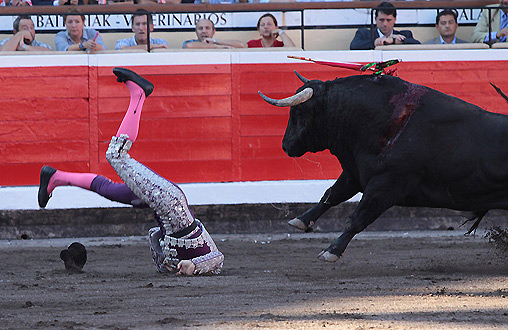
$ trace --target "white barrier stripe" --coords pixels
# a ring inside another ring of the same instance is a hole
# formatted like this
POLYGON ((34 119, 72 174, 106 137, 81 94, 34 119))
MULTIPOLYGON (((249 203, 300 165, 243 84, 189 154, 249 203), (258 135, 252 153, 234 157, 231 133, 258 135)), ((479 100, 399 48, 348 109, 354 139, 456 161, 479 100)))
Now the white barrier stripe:
POLYGON ((191 52, 183 51, 151 53, 114 53, 86 55, 76 54, 68 55, 64 54, 46 55, 0 55, 0 68, 31 67, 88 66, 86 65, 104 67, 121 66, 202 65, 257 64, 297 64, 302 62, 292 59, 288 59, 287 55, 301 56, 330 61, 365 62, 380 61, 393 58, 399 58, 405 61, 414 62, 427 61, 506 61, 508 57, 508 49, 490 49, 480 50, 474 49, 472 50, 403 50, 381 51, 372 50, 366 51, 300 51, 296 50, 280 51, 265 51, 209 52, 191 52))

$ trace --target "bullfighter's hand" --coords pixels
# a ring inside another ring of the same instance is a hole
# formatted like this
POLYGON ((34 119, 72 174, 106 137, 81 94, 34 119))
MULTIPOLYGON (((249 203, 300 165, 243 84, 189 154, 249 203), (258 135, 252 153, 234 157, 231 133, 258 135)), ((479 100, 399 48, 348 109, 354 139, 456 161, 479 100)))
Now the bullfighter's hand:
POLYGON ((177 274, 175 275, 187 275, 192 276, 194 273, 196 265, 191 261, 189 260, 181 260, 178 264, 177 268, 178 270, 177 274))

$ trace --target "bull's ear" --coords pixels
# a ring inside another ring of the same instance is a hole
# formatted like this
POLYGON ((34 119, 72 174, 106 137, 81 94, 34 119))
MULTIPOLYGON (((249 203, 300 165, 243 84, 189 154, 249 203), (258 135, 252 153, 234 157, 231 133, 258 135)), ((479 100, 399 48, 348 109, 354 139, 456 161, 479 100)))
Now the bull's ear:
POLYGON ((309 87, 306 88, 293 96, 287 98, 278 100, 279 99, 273 99, 266 96, 259 91, 258 92, 259 94, 267 103, 280 107, 294 106, 302 103, 308 100, 312 97, 313 93, 313 89, 309 87))
POLYGON ((294 72, 300 80, 304 83, 306 83, 310 81, 311 80, 304 77, 295 70, 294 72))

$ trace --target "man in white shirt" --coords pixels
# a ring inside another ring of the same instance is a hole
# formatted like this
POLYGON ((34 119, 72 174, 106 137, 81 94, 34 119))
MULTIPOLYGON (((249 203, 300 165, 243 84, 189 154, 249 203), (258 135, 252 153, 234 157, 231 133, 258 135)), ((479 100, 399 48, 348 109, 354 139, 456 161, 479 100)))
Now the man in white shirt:
POLYGON ((247 46, 243 42, 236 40, 218 39, 214 37, 216 31, 214 23, 208 19, 200 19, 196 24, 196 29, 195 31, 198 39, 186 40, 183 44, 182 48, 199 49, 225 49, 240 48, 244 48, 247 46))
POLYGON ((0 41, 0 51, 50 51, 52 50, 50 46, 42 42, 35 40, 35 31, 34 24, 30 16, 26 15, 22 15, 17 17, 13 23, 13 30, 14 36, 10 38, 0 41))
MULTIPOLYGON (((132 30, 135 34, 131 38, 127 38, 118 40, 115 46, 115 50, 126 49, 147 49, 148 35, 148 27, 151 33, 154 29, 152 17, 150 13, 143 9, 138 9, 132 16, 131 22, 132 30)), ((168 48, 168 44, 164 39, 150 38, 150 49, 163 48, 168 48)))

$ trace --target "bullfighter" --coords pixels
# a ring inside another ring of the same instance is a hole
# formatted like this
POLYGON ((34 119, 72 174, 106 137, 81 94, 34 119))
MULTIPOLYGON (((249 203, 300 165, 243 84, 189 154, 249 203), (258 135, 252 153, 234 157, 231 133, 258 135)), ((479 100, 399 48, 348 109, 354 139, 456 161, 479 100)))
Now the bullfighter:
POLYGON ((76 173, 60 171, 45 165, 41 168, 38 196, 39 207, 45 208, 54 189, 59 186, 70 185, 93 191, 111 200, 139 207, 149 207, 154 210, 159 226, 149 229, 150 250, 158 272, 177 272, 177 275, 218 274, 222 266, 224 257, 203 225, 189 209, 186 197, 181 189, 175 184, 165 179, 127 154, 137 137, 141 112, 144 101, 153 91, 153 84, 132 71, 124 68, 116 68, 112 71, 117 77, 117 81, 125 84, 130 93, 130 104, 116 135, 112 138, 106 153, 106 159, 125 183, 114 183, 100 175, 89 173, 76 173))

